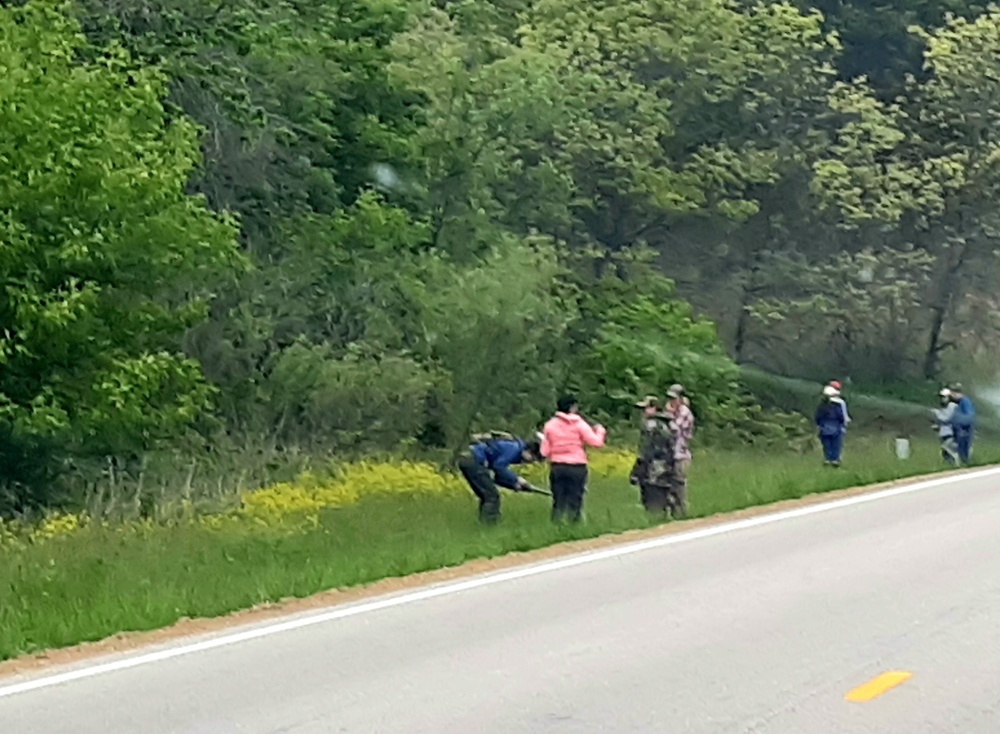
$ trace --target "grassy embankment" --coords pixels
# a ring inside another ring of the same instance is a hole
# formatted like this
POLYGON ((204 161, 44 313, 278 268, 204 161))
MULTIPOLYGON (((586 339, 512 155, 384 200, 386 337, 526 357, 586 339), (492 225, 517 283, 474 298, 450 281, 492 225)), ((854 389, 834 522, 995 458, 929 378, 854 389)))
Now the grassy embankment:
MULTIPOLYGON (((79 529, 61 519, 35 542, 18 543, 0 533, 0 660, 28 652, 96 640, 121 631, 159 628, 184 617, 209 617, 267 602, 461 563, 466 560, 543 547, 557 542, 650 526, 636 502, 636 491, 623 479, 629 455, 605 453, 596 468, 604 475, 592 478, 585 524, 575 528, 552 527, 545 497, 505 495, 503 524, 484 530, 475 523, 474 502, 454 477, 443 478, 436 489, 432 480, 417 493, 365 493, 333 509, 313 507, 304 522, 273 526, 262 515, 233 516, 214 522, 199 518, 167 526, 101 526, 98 522, 79 529)), ((932 436, 916 441, 913 459, 902 463, 893 456, 891 436, 855 433, 848 443, 844 469, 821 469, 817 455, 700 451, 691 477, 693 515, 703 516, 846 487, 879 482, 940 469, 932 436)), ((280 505, 296 493, 289 485, 258 505, 260 511, 281 513, 280 505)), ((980 461, 999 458, 981 449, 980 461)))
MULTIPOLYGON (((845 394, 856 427, 871 435, 879 436, 886 435, 906 437, 916 441, 934 437, 930 424, 930 411, 936 406, 938 385, 933 383, 905 384, 893 385, 872 385, 847 388, 845 394)), ((803 380, 776 376, 751 368, 743 368, 742 380, 765 406, 811 416, 818 402, 820 385, 803 380)), ((992 405, 981 399, 977 399, 977 432, 984 439, 981 446, 1000 439, 1000 422, 992 405)))

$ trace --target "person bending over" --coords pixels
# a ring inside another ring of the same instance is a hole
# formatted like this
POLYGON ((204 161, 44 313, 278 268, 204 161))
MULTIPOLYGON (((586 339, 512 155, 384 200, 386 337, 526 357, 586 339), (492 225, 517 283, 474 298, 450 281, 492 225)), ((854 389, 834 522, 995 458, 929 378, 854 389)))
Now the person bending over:
POLYGON ((526 441, 509 434, 493 432, 473 436, 473 442, 458 460, 457 466, 479 501, 479 520, 485 524, 494 524, 499 521, 501 500, 498 486, 516 491, 526 491, 547 494, 516 474, 510 467, 515 465, 531 463, 541 459, 540 445, 538 441, 526 441))

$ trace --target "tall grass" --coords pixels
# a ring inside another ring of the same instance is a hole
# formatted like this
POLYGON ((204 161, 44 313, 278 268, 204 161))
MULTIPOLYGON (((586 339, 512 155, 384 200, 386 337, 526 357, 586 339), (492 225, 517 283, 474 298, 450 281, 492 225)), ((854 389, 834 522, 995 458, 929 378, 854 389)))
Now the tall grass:
MULTIPOLYGON (((324 512, 317 527, 289 535, 234 529, 222 532, 196 526, 155 527, 146 534, 125 537, 97 526, 22 551, 0 554, 0 658, 104 638, 117 632, 160 628, 185 617, 211 617, 258 604, 462 563, 467 560, 538 548, 562 541, 651 526, 652 522, 638 506, 637 491, 622 478, 595 480, 587 499, 586 522, 576 527, 553 527, 546 498, 505 494, 501 526, 485 529, 476 524, 474 499, 454 495, 369 497, 352 506, 324 512)), ((920 442, 911 461, 898 462, 888 441, 852 437, 842 470, 823 469, 816 455, 771 454, 766 452, 708 452, 697 455, 691 478, 691 510, 698 517, 850 486, 899 478, 941 468, 931 441, 920 442)))

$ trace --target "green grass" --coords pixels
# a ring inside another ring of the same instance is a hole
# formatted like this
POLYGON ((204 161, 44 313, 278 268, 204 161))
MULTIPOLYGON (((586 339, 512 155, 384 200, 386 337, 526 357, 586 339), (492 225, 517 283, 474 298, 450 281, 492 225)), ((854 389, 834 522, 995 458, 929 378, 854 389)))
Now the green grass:
MULTIPOLYGON (((155 530, 151 537, 128 539, 97 528, 19 552, 0 553, 0 659, 102 638, 118 632, 159 628, 185 617, 212 617, 265 602, 458 564, 468 560, 543 547, 557 542, 646 527, 651 524, 637 503, 637 490, 621 479, 594 481, 587 499, 587 521, 578 527, 554 527, 549 523, 547 498, 505 494, 503 523, 497 528, 478 527, 472 497, 366 499, 351 507, 328 512, 317 529, 285 538, 188 528, 155 530)), ((929 472, 940 468, 933 441, 919 442, 912 460, 902 463, 893 456, 890 441, 855 435, 849 440, 842 470, 823 469, 817 455, 772 454, 767 452, 699 453, 691 477, 692 515, 703 516, 815 493, 929 472)))

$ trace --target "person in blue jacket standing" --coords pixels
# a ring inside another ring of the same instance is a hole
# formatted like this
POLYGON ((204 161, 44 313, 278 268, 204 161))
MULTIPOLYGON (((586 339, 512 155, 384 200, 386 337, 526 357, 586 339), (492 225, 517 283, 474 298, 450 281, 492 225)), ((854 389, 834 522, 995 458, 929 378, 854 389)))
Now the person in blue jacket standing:
POLYGON ((954 438, 957 449, 959 461, 964 465, 970 461, 975 420, 975 408, 969 396, 965 394, 961 385, 955 385, 951 391, 956 407, 951 416, 954 438))
POLYGON ((501 499, 498 486, 516 491, 524 491, 545 494, 549 494, 535 487, 511 470, 510 466, 534 462, 541 459, 539 441, 525 441, 514 436, 495 433, 473 436, 473 442, 459 459, 457 465, 460 471, 479 501, 479 520, 486 524, 494 524, 499 520, 501 499))
POLYGON ((828 384, 823 391, 823 399, 816 411, 815 420, 823 450, 825 465, 835 467, 840 467, 844 436, 846 431, 846 418, 842 404, 836 401, 840 392, 828 384))

